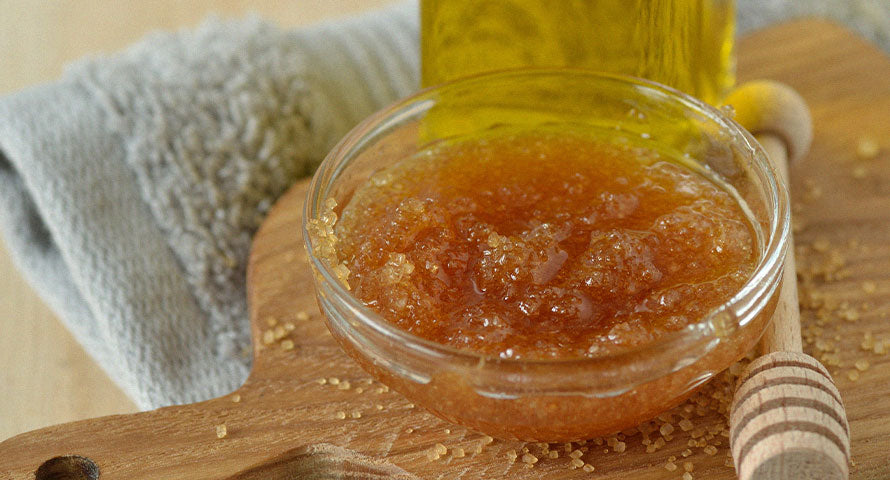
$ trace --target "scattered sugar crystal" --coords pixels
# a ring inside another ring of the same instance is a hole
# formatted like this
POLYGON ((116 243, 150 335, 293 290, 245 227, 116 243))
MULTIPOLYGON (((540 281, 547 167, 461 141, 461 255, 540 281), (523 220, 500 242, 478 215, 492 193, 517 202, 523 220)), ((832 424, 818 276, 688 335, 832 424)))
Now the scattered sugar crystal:
POLYGON ((876 140, 869 136, 863 136, 857 141, 856 152, 857 157, 863 160, 870 160, 876 158, 880 150, 880 146, 876 140))

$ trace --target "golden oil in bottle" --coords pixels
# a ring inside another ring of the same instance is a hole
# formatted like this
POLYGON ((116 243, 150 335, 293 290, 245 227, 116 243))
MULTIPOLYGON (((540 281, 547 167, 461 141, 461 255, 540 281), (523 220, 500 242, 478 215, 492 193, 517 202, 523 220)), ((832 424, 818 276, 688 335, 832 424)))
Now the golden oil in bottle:
POLYGON ((521 67, 577 67, 633 75, 666 84, 713 104, 719 103, 734 83, 734 1, 727 0, 421 0, 421 28, 422 84, 428 86, 484 71, 521 67))

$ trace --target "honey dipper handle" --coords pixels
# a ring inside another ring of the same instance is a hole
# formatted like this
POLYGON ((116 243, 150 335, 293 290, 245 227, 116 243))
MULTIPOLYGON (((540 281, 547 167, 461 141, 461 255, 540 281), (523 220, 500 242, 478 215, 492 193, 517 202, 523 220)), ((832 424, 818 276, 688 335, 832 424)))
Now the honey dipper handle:
MULTIPOLYGON (((777 181, 789 185, 789 164, 806 154, 812 139, 812 122, 806 102, 790 87, 772 81, 756 81, 745 84, 734 91, 727 100, 727 104, 734 106, 736 120, 754 134, 763 147, 777 174, 777 181)), ((789 232, 788 243, 789 247, 785 262, 780 294, 776 311, 760 343, 761 354, 779 351, 802 352, 798 296, 796 284, 796 267, 794 258, 793 237, 789 232)))
MULTIPOLYGON (((796 266, 794 254, 793 234, 789 232, 788 243, 789 249, 785 259, 783 275, 777 306, 771 322, 764 333, 760 343, 761 355, 779 351, 802 352, 802 346, 799 303, 796 276, 796 266)), ((774 133, 763 133, 755 135, 758 141, 762 145, 780 177, 778 180, 788 184, 788 168, 787 149, 785 141, 774 133)))
MULTIPOLYGON (((847 479, 850 454, 848 424, 840 395, 827 370, 815 359, 802 352, 793 240, 789 234, 789 248, 786 258, 777 308, 760 344, 763 355, 748 366, 735 393, 730 418, 730 445, 740 480, 847 479)), ((788 163, 804 155, 812 139, 812 128, 809 112, 803 99, 789 87, 773 82, 760 81, 743 85, 730 96, 727 102, 735 108, 737 121, 754 133, 765 150, 777 173, 778 180, 788 185, 788 163)))

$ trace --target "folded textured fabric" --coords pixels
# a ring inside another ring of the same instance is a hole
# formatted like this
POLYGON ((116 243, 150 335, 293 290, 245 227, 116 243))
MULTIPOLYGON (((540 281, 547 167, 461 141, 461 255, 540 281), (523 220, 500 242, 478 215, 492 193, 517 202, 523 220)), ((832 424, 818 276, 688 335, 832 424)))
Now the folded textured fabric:
POLYGON ((310 174, 335 142, 365 116, 417 88, 418 65, 416 8, 408 4, 309 28, 284 31, 257 19, 229 22, 210 20, 194 30, 152 35, 120 54, 82 62, 69 67, 60 81, 21 92, 0 100, 0 220, 9 250, 25 276, 99 364, 143 408, 206 399, 236 388, 246 377, 251 359, 244 279, 250 240, 270 205, 296 179, 310 174))
MULTIPOLYGON (((58 82, 32 88, 0 99, 0 226, 10 252, 25 276, 92 356, 142 409, 201 400, 233 390, 246 378, 251 358, 244 282, 250 240, 270 205, 297 179, 310 174, 335 142, 363 117, 418 88, 417 6, 412 2, 330 23, 285 32, 256 19, 231 22, 209 21, 194 30, 153 35, 121 53, 72 65, 58 82)), ((844 21, 888 47, 890 8, 881 0, 838 1, 748 0, 738 2, 740 32, 795 16, 818 14, 844 21)))

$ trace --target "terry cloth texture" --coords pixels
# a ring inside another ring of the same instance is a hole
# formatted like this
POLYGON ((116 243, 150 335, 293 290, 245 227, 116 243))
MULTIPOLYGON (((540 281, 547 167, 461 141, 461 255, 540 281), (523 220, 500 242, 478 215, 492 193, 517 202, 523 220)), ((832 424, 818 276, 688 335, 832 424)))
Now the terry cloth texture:
MULTIPOLYGON (((100 365, 143 408, 203 400, 231 391, 246 378, 250 360, 245 285, 245 267, 251 238, 271 204, 296 179, 310 174, 333 144, 362 118, 418 86, 418 18, 414 2, 313 27, 284 31, 256 19, 230 22, 211 20, 194 30, 152 35, 122 53, 81 62, 69 68, 59 82, 32 88, 0 99, 0 227, 13 258, 29 281, 100 365)), ((846 23, 886 47, 890 46, 890 6, 883 0, 738 0, 740 33, 800 15, 823 15, 846 23)))
POLYGON ((418 84, 417 9, 404 5, 316 27, 284 31, 257 19, 232 22, 208 21, 195 30, 152 35, 120 54, 81 62, 67 69, 61 81, 15 94, 0 100, 0 220, 8 248, 25 276, 93 357, 141 408, 202 400, 233 390, 246 378, 251 358, 245 294, 245 266, 251 238, 273 201, 296 179, 311 173, 334 143, 365 116, 415 89, 418 84))

